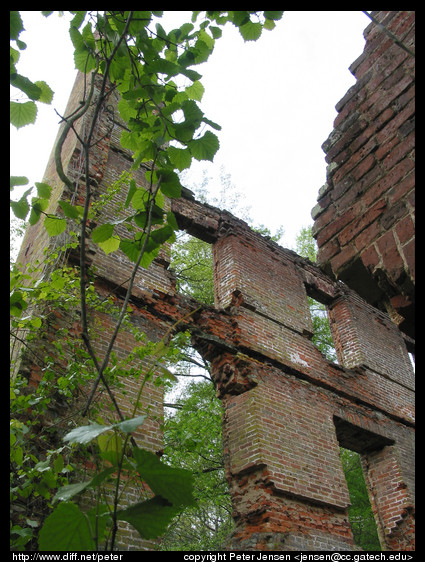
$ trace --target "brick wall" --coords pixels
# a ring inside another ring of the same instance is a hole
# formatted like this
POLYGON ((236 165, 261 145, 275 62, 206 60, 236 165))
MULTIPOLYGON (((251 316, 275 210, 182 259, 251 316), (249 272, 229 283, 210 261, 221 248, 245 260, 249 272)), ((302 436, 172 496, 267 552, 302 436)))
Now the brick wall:
MULTIPOLYGON (((393 525, 385 514, 390 508, 392 517, 404 522, 406 509, 410 518, 413 508, 412 454, 413 392, 414 377, 403 337, 388 315, 372 307, 342 283, 334 283, 313 264, 250 231, 243 222, 233 218, 230 229, 228 216, 217 217, 218 235, 213 245, 217 304, 230 314, 236 327, 226 334, 226 346, 234 345, 238 352, 232 353, 210 343, 207 351, 201 345, 200 350, 212 359, 213 375, 225 408, 224 437, 228 481, 234 498, 236 530, 229 544, 234 548, 246 549, 256 540, 256 548, 270 549, 273 543, 285 550, 300 549, 315 549, 320 538, 322 549, 354 549, 347 517, 349 498, 339 455, 339 443, 366 455, 386 449, 392 463, 398 467, 397 478, 386 472, 385 485, 391 490, 402 486, 405 493, 404 506, 394 496, 381 494, 381 482, 377 472, 369 471, 369 486, 375 500, 377 519, 385 520, 382 541, 385 548, 392 548, 411 524, 393 525), (327 304, 341 364, 330 363, 313 345, 307 298, 309 292, 327 304), (335 421, 336 417, 357 428, 348 435, 335 421), (404 465, 403 471, 396 457, 401 451, 404 465), (390 536, 392 531, 398 538, 393 540, 390 536)), ((403 548, 411 548, 411 537, 405 540, 403 548)), ((183 221, 190 225, 190 208, 183 221)))
MULTIPOLYGON (((414 338, 414 301, 415 270, 414 251, 415 245, 414 222, 415 98, 415 59, 398 45, 377 24, 371 23, 364 31, 366 42, 364 52, 349 68, 358 81, 336 105, 338 113, 333 130, 323 145, 328 165, 327 182, 319 192, 318 202, 312 213, 314 221, 314 233, 319 247, 318 261, 329 274, 344 281, 372 304, 390 313, 394 321, 410 336, 414 338)), ((371 14, 409 48, 414 49, 415 12, 403 11, 378 11, 371 14)))

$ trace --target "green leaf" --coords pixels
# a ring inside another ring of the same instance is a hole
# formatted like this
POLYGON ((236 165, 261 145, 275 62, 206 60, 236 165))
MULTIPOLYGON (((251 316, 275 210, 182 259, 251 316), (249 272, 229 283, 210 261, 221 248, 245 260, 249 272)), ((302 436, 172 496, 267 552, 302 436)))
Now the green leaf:
POLYGON ((12 210, 16 217, 22 220, 25 220, 27 215, 29 211, 29 205, 27 200, 25 196, 18 201, 17 202, 13 201, 10 201, 10 205, 12 209, 12 210))
POLYGON ((52 189, 48 184, 40 182, 35 182, 35 185, 37 189, 37 193, 39 197, 45 199, 49 199, 51 194, 51 189, 52 189))
POLYGON ((264 11, 264 16, 266 19, 273 20, 280 20, 282 17, 284 12, 282 11, 264 11))
POLYGON ((161 184, 160 188, 162 193, 166 196, 172 198, 176 198, 180 197, 182 188, 179 177, 176 172, 161 167, 157 174, 161 176, 161 184))
POLYGON ((66 229, 66 220, 57 217, 52 215, 45 216, 44 225, 50 237, 51 236, 56 236, 62 234, 66 229))
POLYGON ((167 222, 173 229, 175 231, 179 230, 179 227, 175 216, 173 212, 171 211, 170 210, 167 214, 167 222))
POLYGON ((171 146, 167 150, 171 163, 180 171, 189 168, 191 164, 192 158, 190 151, 187 149, 181 149, 171 146))
POLYGON ((66 282, 65 277, 61 276, 60 270, 58 270, 52 272, 50 280, 50 287, 51 287, 56 290, 62 290, 64 287, 66 282))
POLYGON ((74 51, 74 58, 75 68, 80 71, 86 73, 90 72, 96 68, 96 62, 94 58, 88 49, 80 51, 74 51))
POLYGON ((176 64, 168 60, 159 58, 153 61, 150 65, 149 70, 160 74, 164 74, 170 77, 177 75, 180 71, 180 67, 176 64))
POLYGON ((25 299, 24 295, 21 291, 15 290, 10 297, 10 314, 17 317, 21 316, 22 312, 29 306, 25 299))
POLYGON ((209 125, 216 130, 221 130, 222 128, 220 125, 204 117, 202 120, 204 122, 209 125))
POLYGON ((92 233, 92 239, 94 243, 98 244, 104 242, 112 237, 114 231, 115 225, 107 223, 95 228, 92 233))
POLYGON ((117 512, 117 519, 126 521, 132 525, 144 539, 152 539, 161 536, 165 531, 175 515, 180 511, 178 507, 172 505, 161 497, 157 496, 149 500, 135 504, 126 509, 117 512))
POLYGON ((171 467, 165 464, 153 453, 136 447, 133 452, 139 474, 146 482, 155 495, 159 495, 164 498, 174 506, 185 506, 194 505, 193 492, 193 477, 192 473, 184 469, 171 467))
POLYGON ((23 23, 20 15, 19 11, 10 11, 10 39, 13 40, 17 40, 19 36, 19 35, 24 29, 23 23))
POLYGON ((246 41, 256 41, 261 35, 262 31, 262 27, 261 23, 249 21, 245 24, 239 27, 239 30, 245 42, 246 41))
MULTIPOLYGON (((137 188, 133 191, 132 189, 131 205, 136 211, 141 209, 145 209, 146 204, 148 197, 148 193, 146 189, 142 188, 137 188)), ((130 196, 130 192, 128 196, 129 198, 130 196)))
POLYGON ((31 203, 32 207, 28 221, 30 225, 35 225, 40 218, 42 210, 43 212, 47 208, 49 201, 45 199, 33 198, 31 203))
POLYGON ((98 244, 99 246, 104 252, 107 255, 118 250, 120 246, 120 238, 117 236, 113 236, 103 242, 99 242, 98 244))
POLYGON ((24 103, 10 102, 10 122, 18 129, 22 127, 35 122, 37 114, 37 107, 34 101, 30 101, 24 103))
POLYGON ((125 433, 129 433, 134 431, 141 425, 142 425, 146 417, 145 415, 141 415, 131 419, 125 420, 116 424, 114 426, 125 433))
MULTIPOLYGON (((62 471, 64 467, 64 463, 63 456, 60 454, 59 453, 53 463, 53 467, 55 472, 58 473, 62 472, 62 471)), ((41 325, 41 319, 37 319, 40 320, 40 327, 41 325)))
POLYGON ((58 505, 45 521, 39 535, 39 551, 80 551, 95 550, 95 544, 90 532, 87 520, 85 516, 76 505, 70 502, 65 502, 58 505))
POLYGON ((266 19, 263 26, 265 30, 273 30, 276 26, 275 22, 272 20, 266 19))
POLYGON ((187 100, 182 103, 182 108, 185 118, 185 124, 197 128, 200 124, 204 115, 194 100, 187 100))
POLYGON ((196 81, 190 86, 186 87, 185 92, 188 95, 189 99, 194 100, 201 101, 204 93, 205 92, 205 88, 204 87, 200 81, 196 81))
POLYGON ((53 98, 54 94, 54 93, 45 81, 36 81, 35 84, 40 90, 41 92, 38 98, 37 99, 38 101, 46 104, 50 104, 53 98))
MULTIPOLYGON (((163 215, 163 210, 155 205, 154 204, 152 215, 151 214, 152 225, 163 224, 164 220, 163 215)), ((133 219, 136 225, 143 230, 146 228, 148 221, 148 212, 141 212, 133 217, 133 219)))
POLYGON ((71 443, 86 444, 95 438, 108 431, 116 428, 126 433, 133 431, 140 425, 142 424, 146 416, 141 415, 137 417, 110 425, 105 425, 94 423, 89 424, 91 425, 77 427, 66 434, 63 439, 67 442, 71 443))
POLYGON ((73 219, 77 219, 80 218, 80 214, 78 209, 76 207, 65 201, 59 201, 59 205, 62 209, 66 217, 73 219))
POLYGON ((121 98, 117 106, 121 116, 125 121, 127 121, 131 118, 135 118, 137 114, 137 110, 129 104, 127 100, 123 98, 121 98))
POLYGON ((100 450, 100 454, 102 458, 110 462, 114 466, 118 466, 120 460, 122 455, 122 439, 120 435, 114 432, 115 433, 103 433, 97 437, 97 442, 100 450))
POLYGON ((41 88, 36 85, 30 80, 26 77, 18 74, 15 74, 13 78, 10 79, 11 85, 17 88, 23 92, 29 98, 33 100, 37 100, 41 97, 42 92, 41 88))
MULTIPOLYGON (((202 75, 191 69, 185 68, 180 70, 181 74, 182 74, 190 79, 190 80, 195 81, 199 81, 202 77, 202 75)), ((179 60, 179 64, 181 61, 182 56, 179 60)))
MULTIPOLYGON (((152 262, 157 256, 159 252, 160 247, 156 246, 149 250, 145 251, 140 262, 140 266, 146 269, 149 267, 152 262)), ((151 241, 148 242, 148 248, 151 243, 151 241)))
POLYGON ((141 243, 130 240, 125 239, 120 241, 119 247, 122 252, 134 263, 136 263, 140 254, 141 248, 141 243))
POLYGON ((14 186, 18 186, 27 185, 29 182, 28 178, 27 178, 23 176, 10 176, 10 186, 11 190, 14 186))
POLYGON ((159 229, 151 231, 151 238, 156 244, 161 245, 174 236, 174 229, 168 224, 163 227, 159 229))
POLYGON ((222 29, 214 26, 210 26, 209 28, 211 32, 214 39, 217 39, 221 37, 222 35, 222 29))
POLYGON ((87 12, 85 11, 76 11, 74 17, 70 23, 70 26, 78 29, 82 24, 84 21, 87 12))
POLYGON ((198 161, 205 160, 213 161, 213 159, 219 147, 219 141, 216 135, 210 131, 206 131, 204 135, 199 139, 194 140, 189 142, 188 146, 191 153, 198 161))
POLYGON ((88 46, 90 49, 95 50, 96 46, 95 41, 90 22, 86 24, 86 25, 83 29, 82 33, 82 37, 86 46, 88 46))
POLYGON ((128 131, 122 131, 120 139, 120 143, 122 147, 130 150, 134 151, 138 149, 141 142, 138 134, 134 132, 128 131))
POLYGON ((127 209, 135 193, 137 188, 136 183, 133 179, 130 180, 129 189, 124 206, 127 209))
POLYGON ((79 493, 85 489, 89 485, 91 481, 83 482, 64 486, 59 489, 53 499, 53 502, 60 501, 66 501, 70 499, 75 495, 79 493))
POLYGON ((109 424, 109 426, 102 425, 95 423, 91 423, 90 425, 78 427, 74 429, 65 435, 63 439, 67 442, 72 443, 86 444, 101 434, 113 428, 109 424))

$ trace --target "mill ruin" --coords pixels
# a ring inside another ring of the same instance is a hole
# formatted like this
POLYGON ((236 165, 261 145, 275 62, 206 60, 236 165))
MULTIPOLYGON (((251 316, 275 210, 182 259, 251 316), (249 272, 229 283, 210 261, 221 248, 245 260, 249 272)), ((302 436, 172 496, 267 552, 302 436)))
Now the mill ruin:
MULTIPOLYGON (((147 269, 138 269, 130 301, 132 323, 156 342, 174 325, 191 333, 193 346, 211 365, 217 395, 222 402, 225 470, 232 501, 235 529, 226 546, 229 550, 355 550, 347 512, 350 501, 339 452, 341 446, 359 453, 383 550, 414 550, 414 371, 408 353, 414 353, 414 58, 374 22, 365 28, 366 48, 350 68, 357 82, 337 105, 336 125, 323 146, 328 164, 326 184, 320 189, 317 204, 312 202, 313 231, 320 251, 315 264, 250 229, 248 225, 227 211, 198 202, 190 191, 184 189, 181 197, 167 201, 180 229, 212 245, 215 307, 200 303, 178 292, 165 247, 147 269), (307 296, 326 305, 338 363, 328 361, 312 342, 313 330, 307 296)), ((131 153, 120 146, 122 126, 114 110, 113 93, 103 107, 96 134, 97 141, 89 173, 98 197, 132 165, 131 153)), ((85 258, 98 294, 123 299, 132 265, 120 251, 107 255, 90 242, 85 258)), ((57 175, 53 155, 46 169, 45 181, 54 188, 54 206, 61 200, 79 201, 82 156, 76 135, 69 135, 62 149, 67 174, 77 186, 73 194, 57 175)), ((161 450, 162 389, 153 385, 147 390, 153 414, 136 441, 152 452, 161 450)), ((402 43, 412 47, 414 36, 414 11, 379 11, 371 14, 402 43)), ((27 229, 18 260, 25 265, 42 259, 43 250, 52 243, 41 222, 27 229)), ((122 527, 121 547, 131 550, 150 548, 131 527, 122 527)), ((117 356, 126 356, 134 344, 133 336, 123 331, 114 345, 117 356)), ((83 97, 84 76, 79 74, 65 114, 69 115, 83 97)), ((114 218, 119 201, 115 197, 109 200, 95 226, 114 218)), ((116 395, 124 415, 130 413, 131 381, 124 381, 126 392, 116 395)), ((107 313, 92 313, 108 333, 114 323, 107 313)), ((34 385, 40 376, 37 365, 26 366, 34 385)), ((147 184, 142 169, 133 175, 138 185, 147 184)), ((66 323, 69 319, 57 312, 56 323, 66 323)), ((65 256, 69 263, 76 263, 72 252, 65 256)), ((75 124, 80 132, 84 126, 83 119, 75 124)))

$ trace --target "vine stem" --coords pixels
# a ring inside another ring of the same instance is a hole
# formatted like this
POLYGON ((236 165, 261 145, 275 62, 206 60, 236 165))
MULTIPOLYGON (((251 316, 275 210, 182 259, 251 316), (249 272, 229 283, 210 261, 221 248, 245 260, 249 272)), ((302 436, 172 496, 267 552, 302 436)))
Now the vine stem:
MULTIPOLYGON (((85 140, 81 138, 85 159, 85 173, 86 195, 81 226, 80 247, 80 291, 82 334, 83 341, 93 361, 98 374, 97 381, 101 380, 105 386, 115 408, 121 420, 124 419, 114 396, 103 374, 108 363, 114 340, 119 330, 115 329, 112 345, 110 345, 101 365, 100 366, 89 339, 88 328, 86 294, 86 265, 85 261, 86 245, 86 227, 92 194, 91 190, 89 174, 91 140, 94 134, 95 126, 103 100, 111 63, 120 45, 126 36, 134 13, 130 11, 125 27, 106 62, 104 74, 88 134, 85 140)), ((96 57, 96 68, 92 75, 92 80, 89 94, 82 108, 74 113, 66 120, 64 129, 58 141, 55 151, 55 162, 57 171, 60 178, 69 189, 74 189, 74 185, 64 172, 61 157, 62 147, 69 132, 75 121, 84 115, 88 110, 92 100, 96 78, 99 66, 98 58, 96 57)), ((125 314, 121 314, 118 329, 125 314)), ((88 411, 87 404, 83 411, 83 416, 88 411)))

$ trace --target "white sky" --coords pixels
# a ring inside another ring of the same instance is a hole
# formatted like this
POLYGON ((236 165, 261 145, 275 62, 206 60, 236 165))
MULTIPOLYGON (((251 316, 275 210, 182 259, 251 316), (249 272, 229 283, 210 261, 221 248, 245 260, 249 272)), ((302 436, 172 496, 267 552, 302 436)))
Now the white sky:
MULTIPOLYGON (((265 31, 257 42, 245 43, 237 30, 230 24, 226 24, 222 37, 216 41, 215 50, 206 64, 194 68, 203 75, 204 97, 200 105, 206 116, 223 127, 219 133, 220 149, 212 164, 206 162, 196 163, 190 175, 191 181, 200 181, 204 169, 212 179, 210 190, 219 188, 219 170, 223 166, 238 191, 243 194, 243 204, 252 208, 250 214, 256 224, 264 224, 274 231, 281 225, 286 230, 280 244, 291 248, 295 247, 295 237, 301 227, 313 223, 310 214, 316 202, 318 192, 326 178, 326 164, 321 146, 332 130, 336 114, 335 105, 356 81, 347 68, 364 51, 363 31, 371 21, 360 11, 286 11, 273 31, 265 31)), ((68 33, 68 21, 54 14, 47 19, 37 12, 21 12, 25 29, 20 38, 28 44, 28 49, 22 52, 17 71, 33 80, 45 80, 56 94, 50 107, 39 103, 39 112, 36 124, 17 130, 11 126, 11 174, 28 176, 30 183, 41 181, 57 132, 59 119, 54 109, 63 114, 75 77, 71 44, 68 33)), ((186 12, 165 12, 161 22, 166 31, 189 19, 186 12)))

